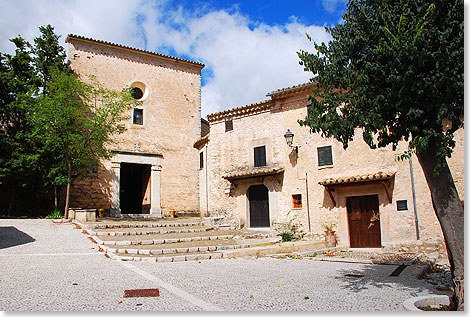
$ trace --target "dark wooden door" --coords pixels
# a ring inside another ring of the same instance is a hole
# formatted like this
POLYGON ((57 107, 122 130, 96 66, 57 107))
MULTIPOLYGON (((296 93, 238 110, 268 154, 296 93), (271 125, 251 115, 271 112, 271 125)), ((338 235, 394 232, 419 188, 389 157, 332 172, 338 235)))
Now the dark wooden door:
POLYGON ((349 227, 350 247, 358 248, 365 247, 381 247, 380 219, 378 195, 370 195, 368 196, 361 196, 347 197, 347 210, 349 227))
POLYGON ((142 179, 143 175, 142 169, 142 165, 139 164, 121 163, 120 176, 120 208, 122 214, 142 214, 142 179))
POLYGON ((250 203, 250 227, 270 227, 269 212, 268 189, 263 185, 254 185, 249 188, 248 196, 250 203))

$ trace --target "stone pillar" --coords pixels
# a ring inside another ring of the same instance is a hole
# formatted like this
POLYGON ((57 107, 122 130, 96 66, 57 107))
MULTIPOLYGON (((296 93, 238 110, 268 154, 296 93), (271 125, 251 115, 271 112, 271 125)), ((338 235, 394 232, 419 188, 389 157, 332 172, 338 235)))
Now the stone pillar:
POLYGON ((112 162, 111 165, 112 180, 111 181, 111 201, 110 216, 112 217, 116 217, 120 215, 120 163, 118 162, 112 162))
POLYGON ((152 164, 151 169, 151 205, 150 214, 155 217, 162 217, 162 212, 160 202, 160 183, 161 171, 161 167, 160 165, 152 164))

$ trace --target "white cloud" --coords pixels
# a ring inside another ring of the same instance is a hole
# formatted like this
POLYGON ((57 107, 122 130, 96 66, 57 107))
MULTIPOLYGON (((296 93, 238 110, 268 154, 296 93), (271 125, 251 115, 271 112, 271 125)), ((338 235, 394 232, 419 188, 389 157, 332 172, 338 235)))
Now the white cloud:
POLYGON ((231 13, 221 10, 194 17, 179 10, 175 16, 171 18, 171 23, 178 23, 177 30, 170 28, 168 22, 148 19, 145 27, 150 50, 164 43, 171 47, 179 54, 184 54, 205 63, 212 72, 213 76, 208 79, 202 91, 202 116, 229 108, 257 102, 266 99, 265 94, 273 90, 297 84, 308 81, 312 74, 305 73, 300 65, 296 52, 301 49, 312 50, 314 45, 306 39, 306 32, 317 42, 328 41, 329 37, 322 26, 307 26, 299 23, 294 20, 286 25, 271 26, 263 24, 256 25, 246 17, 237 12, 231 13))
POLYGON ((336 11, 339 4, 344 4, 348 1, 346 0, 322 0, 322 4, 326 11, 330 12, 331 13, 336 11))
POLYGON ((0 0, 1 9, 0 14, 0 52, 14 53, 14 45, 7 40, 19 34, 31 42, 39 33, 38 27, 43 25, 50 24, 55 28, 55 32, 62 35, 61 42, 64 45, 66 35, 72 33, 94 38, 137 46, 143 43, 136 37, 135 18, 137 11, 142 9, 138 1, 114 0, 38 0, 34 1, 24 0, 0 0))
POLYGON ((241 14, 236 6, 226 10, 212 11, 202 8, 196 12, 188 12, 182 7, 172 11, 167 8, 167 0, 145 0, 141 1, 111 0, 39 0, 35 1, 19 0, 0 0, 3 9, 0 13, 0 52, 13 52, 14 46, 6 40, 20 34, 30 41, 39 34, 37 27, 49 23, 54 26, 57 34, 62 34, 62 44, 66 35, 71 33, 167 54, 177 54, 206 64, 206 70, 202 71, 211 74, 202 90, 202 115, 264 100, 267 92, 308 81, 312 75, 303 71, 296 53, 299 49, 313 50, 313 46, 305 36, 306 31, 316 42, 329 41, 329 36, 322 27, 305 25, 298 22, 294 18, 286 24, 273 26, 258 23, 241 14), (137 22, 137 16, 140 21, 140 27, 137 22))

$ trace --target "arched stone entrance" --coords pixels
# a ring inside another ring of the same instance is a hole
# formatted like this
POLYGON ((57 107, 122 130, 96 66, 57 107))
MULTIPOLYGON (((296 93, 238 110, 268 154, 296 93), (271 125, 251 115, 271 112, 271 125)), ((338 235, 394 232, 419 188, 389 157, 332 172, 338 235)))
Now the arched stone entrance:
POLYGON ((269 208, 269 203, 268 190, 266 186, 262 185, 254 185, 248 188, 249 210, 250 228, 259 228, 270 227, 269 208))

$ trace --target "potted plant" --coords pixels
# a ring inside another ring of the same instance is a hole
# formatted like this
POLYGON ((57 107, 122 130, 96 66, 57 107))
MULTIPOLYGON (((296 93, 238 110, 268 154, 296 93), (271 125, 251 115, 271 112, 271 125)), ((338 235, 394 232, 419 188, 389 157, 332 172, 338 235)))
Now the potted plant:
POLYGON ((335 247, 336 245, 336 238, 335 231, 333 230, 336 225, 334 222, 329 222, 331 223, 326 223, 321 226, 325 229, 325 235, 326 247, 335 247))

